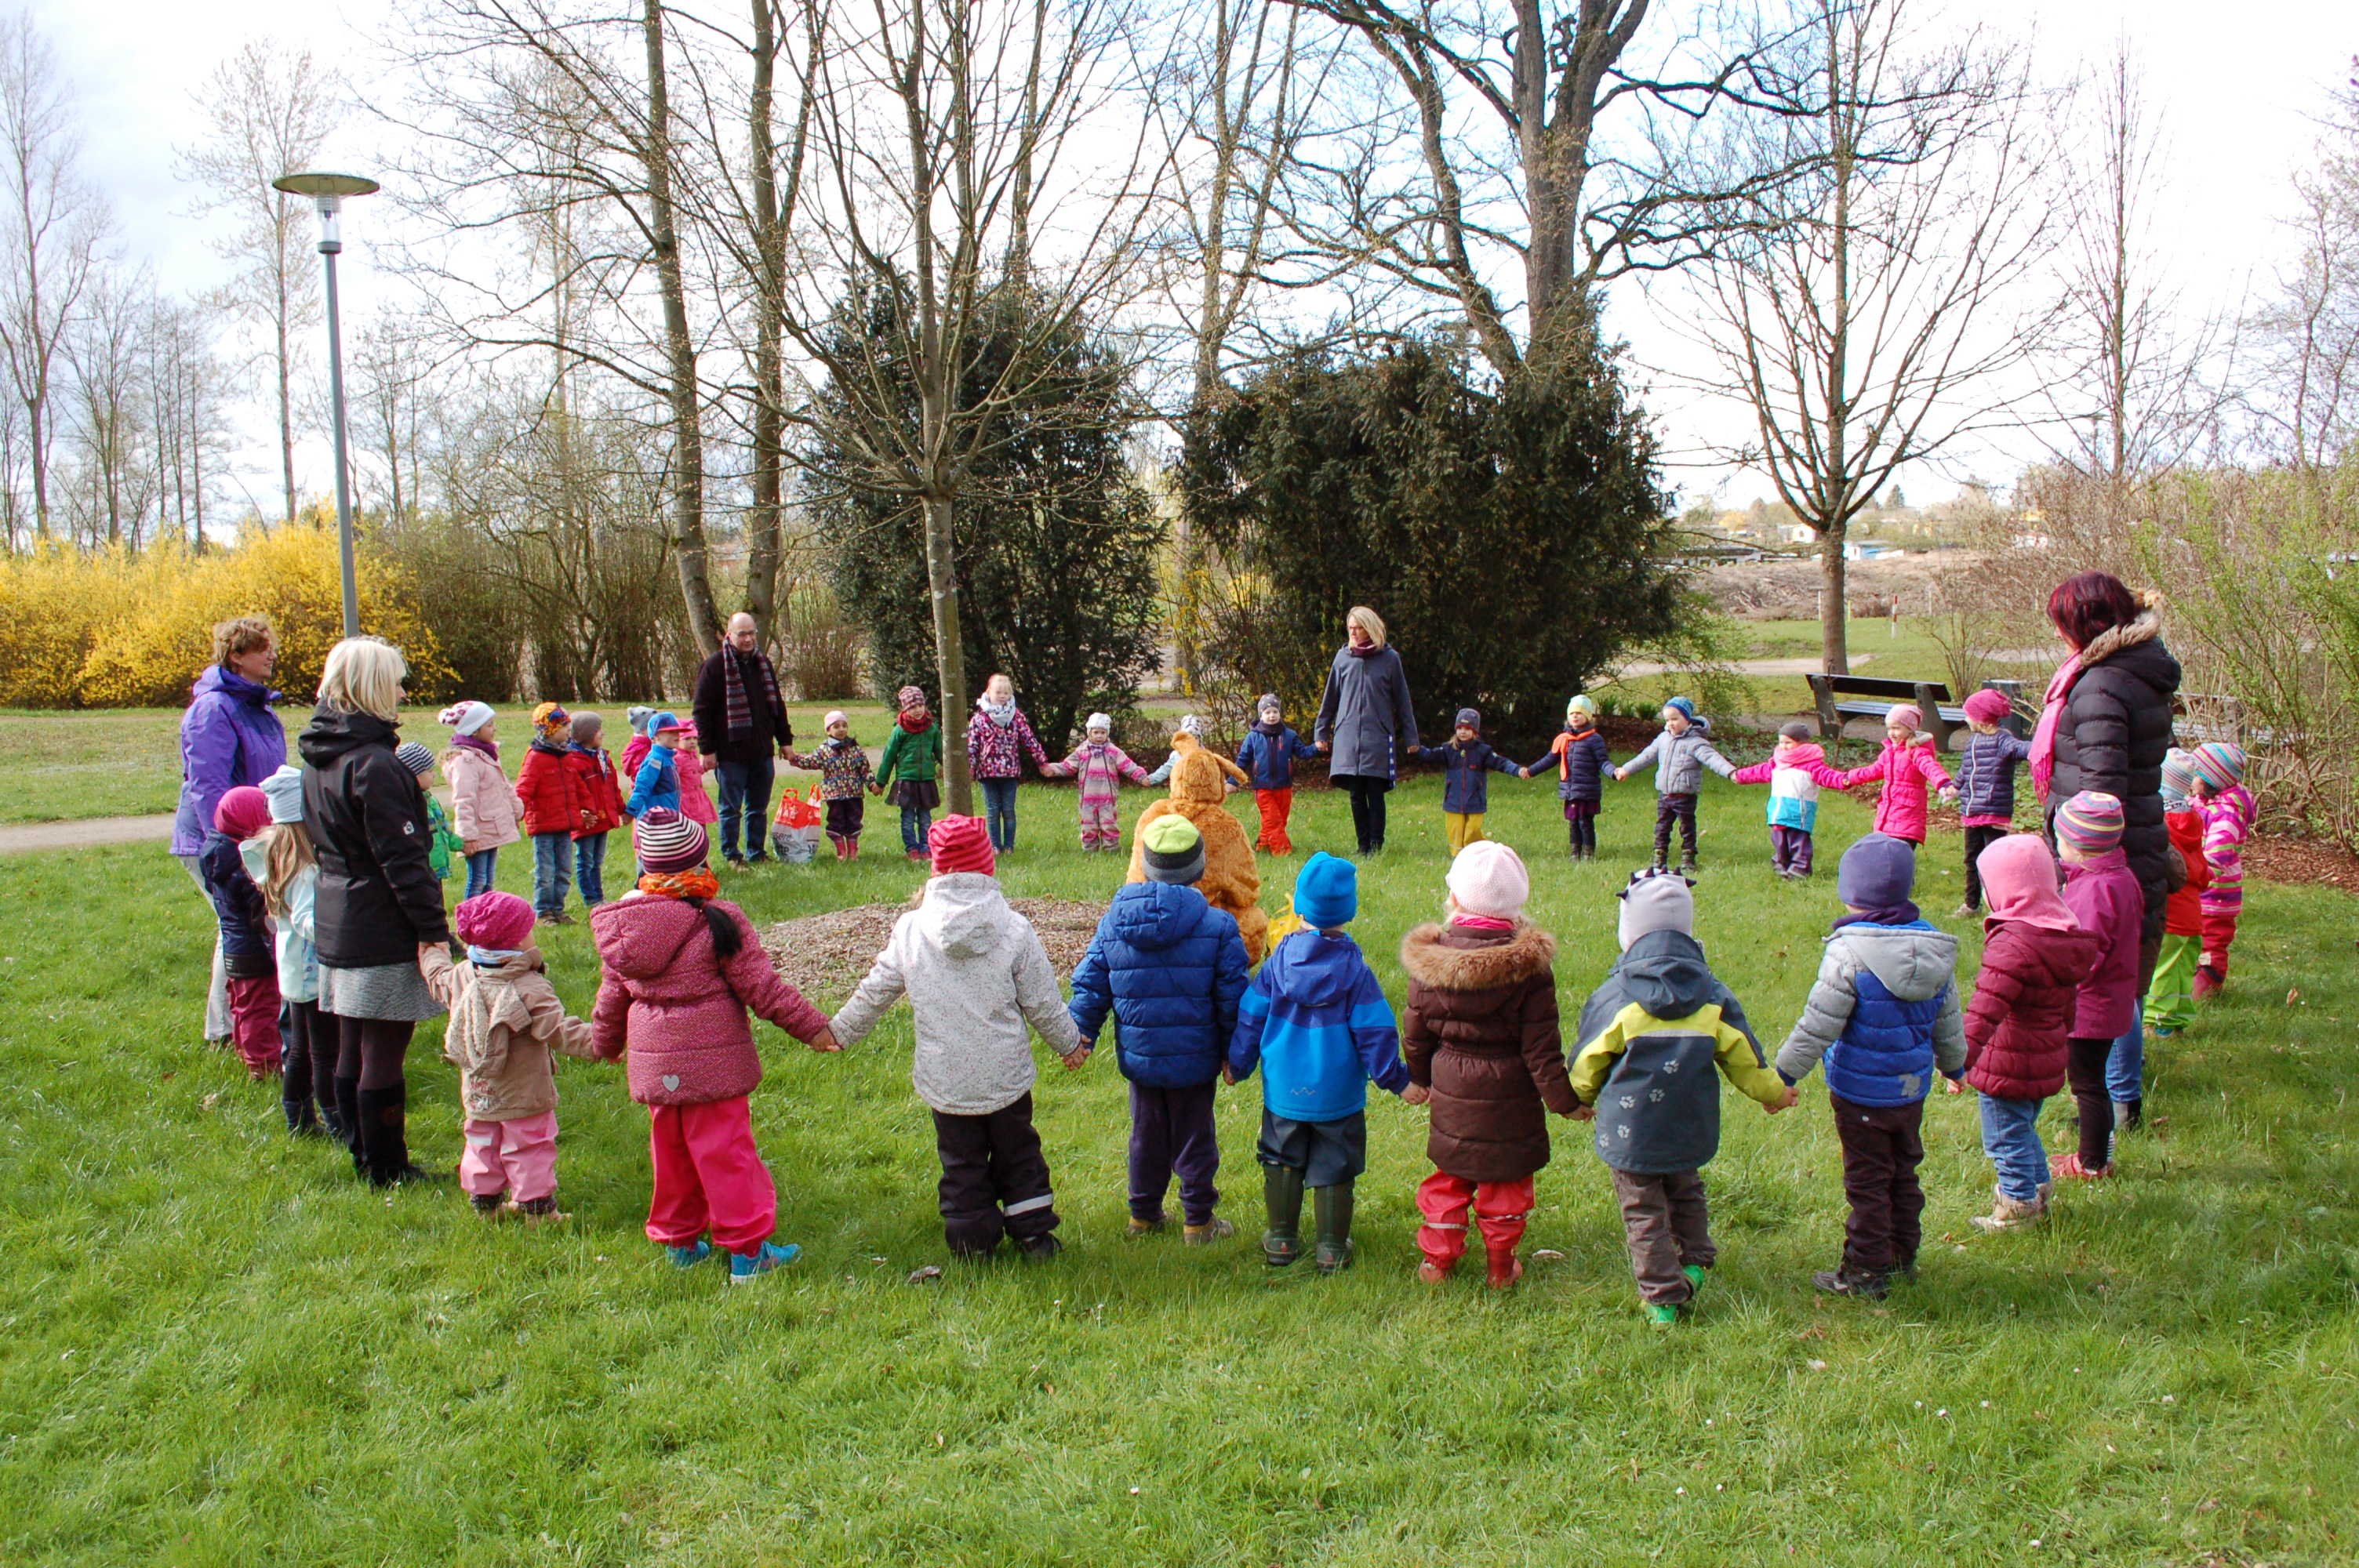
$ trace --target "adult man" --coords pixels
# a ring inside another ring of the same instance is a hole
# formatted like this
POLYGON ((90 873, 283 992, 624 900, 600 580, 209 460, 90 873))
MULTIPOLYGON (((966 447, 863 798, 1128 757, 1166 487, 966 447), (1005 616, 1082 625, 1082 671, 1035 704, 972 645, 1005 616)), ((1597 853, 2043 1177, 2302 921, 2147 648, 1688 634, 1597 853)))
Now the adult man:
POLYGON ((767 860, 766 820, 775 775, 773 756, 784 756, 794 739, 771 660, 757 651, 758 631, 754 616, 741 612, 730 618, 724 645, 701 665, 691 704, 699 751, 718 772, 720 782, 720 845, 727 863, 739 869, 767 860))

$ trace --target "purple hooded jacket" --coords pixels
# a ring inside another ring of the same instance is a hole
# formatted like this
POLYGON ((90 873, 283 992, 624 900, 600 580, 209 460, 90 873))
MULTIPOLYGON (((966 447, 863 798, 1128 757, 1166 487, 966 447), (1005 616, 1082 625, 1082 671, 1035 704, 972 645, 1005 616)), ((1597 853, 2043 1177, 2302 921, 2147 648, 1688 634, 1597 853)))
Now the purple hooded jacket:
POLYGON ((200 854, 222 796, 235 786, 259 784, 288 762, 282 722, 270 707, 280 696, 216 664, 205 669, 194 683, 180 730, 183 780, 169 850, 175 855, 200 854))

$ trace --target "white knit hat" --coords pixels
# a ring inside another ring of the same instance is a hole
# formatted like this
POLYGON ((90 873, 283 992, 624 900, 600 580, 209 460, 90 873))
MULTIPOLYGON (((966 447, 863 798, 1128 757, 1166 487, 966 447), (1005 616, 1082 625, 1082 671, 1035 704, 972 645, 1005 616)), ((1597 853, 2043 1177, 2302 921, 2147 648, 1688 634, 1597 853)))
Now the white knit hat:
POLYGON ((1180 730, 1201 740, 1204 734, 1203 721, 1199 715, 1190 714, 1183 717, 1180 722, 1180 730))
POLYGON ((1625 951, 1641 936, 1658 930, 1672 930, 1692 936, 1694 911, 1691 889, 1682 875, 1658 869, 1636 872, 1620 895, 1622 903, 1617 933, 1620 947, 1625 951))
POLYGON ((823 720, 823 728, 831 728, 839 722, 848 724, 848 715, 842 710, 836 709, 826 712, 823 720))
POLYGON ((1530 893, 1529 875, 1524 862, 1513 849, 1492 840, 1478 840, 1463 848, 1452 860, 1445 881, 1458 909, 1467 914, 1511 920, 1520 916, 1530 893))
POLYGON ((439 717, 439 721, 452 728, 456 736, 473 735, 495 718, 495 710, 488 705, 479 701, 468 700, 446 708, 439 717))
POLYGON ((304 815, 301 794, 302 769, 287 764, 262 781, 259 787, 268 800, 270 819, 274 824, 289 824, 304 821, 304 815))
POLYGON ((1091 731, 1101 730, 1111 731, 1112 724, 1111 717, 1102 711, 1089 716, 1084 729, 1091 731))

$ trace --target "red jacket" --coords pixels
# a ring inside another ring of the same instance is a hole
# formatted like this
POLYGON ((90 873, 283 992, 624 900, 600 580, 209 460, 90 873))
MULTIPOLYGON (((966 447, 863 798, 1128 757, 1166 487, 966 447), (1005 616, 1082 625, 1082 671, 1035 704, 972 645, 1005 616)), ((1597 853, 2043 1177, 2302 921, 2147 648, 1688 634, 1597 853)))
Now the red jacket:
POLYGON ((747 1018, 748 1008, 807 1044, 826 1027, 829 1020, 777 973, 750 924, 734 904, 717 899, 707 903, 738 925, 741 945, 734 957, 721 959, 703 913, 683 900, 633 892, 592 911, 592 931, 604 971, 591 1018, 594 1047, 606 1059, 626 1055, 630 1096, 647 1105, 710 1103, 748 1095, 763 1074, 747 1018))
POLYGON ((2171 845, 2180 851, 2187 868, 2187 881, 2180 890, 2169 894, 2166 904, 2165 933, 2170 935, 2200 936, 2202 925, 2201 892, 2212 885, 2211 867, 2203 852, 2204 824, 2201 812, 2191 806, 2182 811, 2167 813, 2164 819, 2171 845))
POLYGON ((1962 1019, 1967 1046, 1965 1081, 1975 1089, 2006 1100, 2038 1100, 2058 1092, 2066 1082, 2068 1046, 2080 987, 2094 966, 2103 944, 2086 930, 2056 931, 1995 918, 1989 921, 1982 964, 1962 1019))
POLYGON ((617 773, 603 748, 582 748, 578 745, 569 751, 563 762, 575 789, 575 809, 591 813, 588 822, 577 821, 571 835, 578 839, 614 830, 622 822, 622 801, 617 773))
POLYGON ((547 749, 538 741, 527 749, 515 787, 523 813, 523 826, 526 835, 573 831, 581 826, 577 791, 568 767, 566 753, 547 749))

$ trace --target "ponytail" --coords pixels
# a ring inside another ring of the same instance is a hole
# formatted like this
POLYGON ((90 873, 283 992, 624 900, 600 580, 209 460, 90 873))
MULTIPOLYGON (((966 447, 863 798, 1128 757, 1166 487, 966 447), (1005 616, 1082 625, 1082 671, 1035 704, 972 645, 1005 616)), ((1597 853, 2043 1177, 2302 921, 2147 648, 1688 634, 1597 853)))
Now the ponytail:
POLYGON ((684 901, 701 914, 708 927, 718 956, 724 960, 734 958, 743 947, 743 932, 738 924, 726 913, 701 899, 690 897, 684 901))

